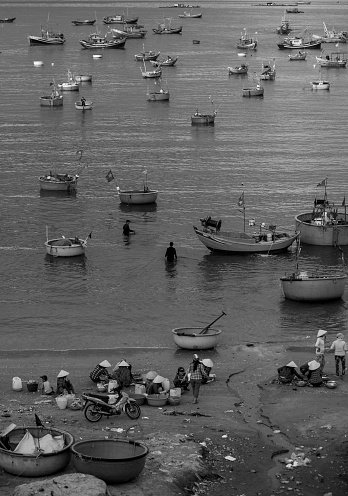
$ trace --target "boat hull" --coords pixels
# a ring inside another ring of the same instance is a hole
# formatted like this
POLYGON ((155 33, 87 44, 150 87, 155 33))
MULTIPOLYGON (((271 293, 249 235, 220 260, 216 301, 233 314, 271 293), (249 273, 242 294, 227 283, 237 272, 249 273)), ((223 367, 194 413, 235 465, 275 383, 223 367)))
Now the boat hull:
POLYGON ((321 41, 311 41, 313 42, 305 43, 291 43, 283 42, 278 44, 278 48, 282 50, 287 49, 293 49, 297 50, 308 49, 320 49, 321 47, 321 41))
POLYGON ((30 45, 60 45, 64 44, 66 40, 63 38, 45 38, 33 36, 28 36, 28 40, 30 45))
POLYGON ((47 179, 44 177, 40 177, 39 180, 40 184, 40 188, 41 190, 50 191, 76 191, 77 187, 77 181, 76 179, 68 181, 60 180, 47 179))
POLYGON ((170 96, 169 92, 149 92, 148 94, 147 92, 148 101, 168 101, 170 97, 170 96))
POLYGON ((289 59, 289 60, 293 61, 294 60, 305 60, 307 55, 307 53, 302 53, 304 54, 290 54, 288 55, 289 59))
POLYGON ((313 91, 314 90, 329 90, 330 88, 330 82, 326 81, 314 81, 312 82, 311 82, 313 91))
POLYGON ((83 110, 88 110, 92 109, 93 104, 94 103, 90 101, 86 101, 84 105, 80 102, 75 102, 75 108, 78 110, 85 111, 83 110))
POLYGON ((44 96, 40 97, 40 105, 42 106, 55 107, 62 106, 63 104, 63 96, 55 97, 47 96, 44 96))
POLYGON ((84 240, 80 240, 80 243, 76 244, 75 245, 74 238, 66 238, 66 240, 71 242, 71 245, 62 246, 55 243, 61 242, 62 238, 56 239, 46 241, 45 244, 47 254, 56 257, 70 257, 83 255, 85 251, 87 244, 84 240))
POLYGON ((78 82, 91 82, 92 80, 92 75, 85 75, 81 74, 83 75, 77 75, 75 76, 75 80, 78 82))
POLYGON ((143 52, 145 53, 137 54, 135 56, 135 60, 140 61, 156 61, 160 54, 160 52, 143 52))
POLYGON ((247 74, 248 72, 248 66, 240 66, 238 67, 228 67, 228 73, 231 74, 247 74))
POLYGON ((245 97, 255 97, 255 96, 259 97, 263 97, 264 95, 264 88, 243 88, 242 93, 244 98, 245 97))
POLYGON ((346 275, 339 275, 337 276, 325 276, 317 277, 313 276, 303 277, 299 279, 297 277, 285 276, 281 278, 281 283, 285 298, 297 301, 309 302, 326 301, 342 298, 345 289, 346 275))
POLYGON ((13 21, 17 18, 13 17, 15 18, 8 18, 0 19, 0 23, 10 23, 15 22, 13 21))
POLYGON ((78 26, 87 25, 94 25, 96 21, 97 20, 83 20, 85 21, 73 20, 75 21, 71 21, 74 25, 78 26))
POLYGON ((182 26, 181 26, 177 28, 153 28, 153 30, 154 34, 160 34, 158 35, 169 34, 182 34, 182 26))
POLYGON ((179 348, 192 350, 195 349, 210 349, 215 348, 218 342, 219 337, 221 333, 221 330, 214 328, 209 328, 208 332, 204 334, 199 334, 203 329, 199 327, 183 327, 181 328, 176 328, 172 330, 174 341, 179 348))
POLYGON ((191 116, 191 124, 194 125, 214 125, 215 121, 215 116, 213 113, 212 115, 208 114, 206 115, 195 116, 191 116))
POLYGON ((295 230, 300 232, 301 243, 322 246, 333 246, 338 245, 343 246, 348 245, 348 225, 343 214, 338 214, 337 219, 337 224, 329 224, 321 225, 311 224, 312 217, 312 213, 303 213, 295 216, 295 230))
POLYGON ((125 48, 126 38, 117 38, 119 39, 114 39, 110 41, 100 42, 90 42, 85 40, 81 40, 79 41, 82 47, 86 49, 121 49, 125 48))
MULTIPOLYGON (((71 456, 70 449, 74 442, 73 436, 68 432, 55 428, 43 429, 41 434, 46 434, 50 433, 54 436, 58 436, 63 435, 65 443, 63 450, 54 453, 25 455, 1 448, 0 449, 0 466, 7 472, 11 474, 23 477, 41 477, 56 473, 64 469, 69 464, 71 456)), ((42 431, 36 427, 17 427, 8 434, 10 445, 14 439, 16 444, 25 435, 27 430, 35 437, 42 431)))
POLYGON ((157 199, 158 191, 154 190, 150 190, 146 192, 139 190, 132 190, 128 191, 121 191, 118 193, 119 195, 120 202, 126 204, 131 204, 135 205, 148 204, 155 203, 157 199))
POLYGON ((257 242, 252 236, 244 236, 243 233, 223 232, 214 233, 210 232, 205 232, 194 227, 194 229, 199 240, 209 249, 214 252, 219 252, 227 254, 252 254, 257 253, 266 254, 286 251, 294 242, 298 236, 298 232, 291 236, 289 234, 274 241, 272 239, 268 240, 267 239, 257 242))

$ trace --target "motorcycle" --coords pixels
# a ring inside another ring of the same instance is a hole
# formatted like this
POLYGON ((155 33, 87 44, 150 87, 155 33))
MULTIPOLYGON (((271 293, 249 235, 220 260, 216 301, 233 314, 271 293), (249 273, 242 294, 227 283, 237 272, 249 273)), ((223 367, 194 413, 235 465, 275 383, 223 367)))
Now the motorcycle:
POLYGON ((116 403, 112 404, 109 403, 109 395, 105 394, 87 393, 83 393, 82 397, 85 402, 83 407, 83 411, 86 419, 91 422, 97 422, 104 416, 120 415, 123 410, 130 419, 138 419, 141 414, 141 410, 135 399, 131 398, 125 392, 121 392, 121 396, 116 403))

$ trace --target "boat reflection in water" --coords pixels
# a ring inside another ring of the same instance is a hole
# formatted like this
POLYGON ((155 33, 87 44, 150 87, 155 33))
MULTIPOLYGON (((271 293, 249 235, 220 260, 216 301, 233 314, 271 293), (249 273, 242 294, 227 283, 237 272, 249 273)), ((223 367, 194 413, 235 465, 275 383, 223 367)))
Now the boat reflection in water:
POLYGON ((121 212, 128 213, 137 213, 156 212, 157 210, 157 203, 143 204, 130 204, 120 203, 119 205, 119 209, 121 212))

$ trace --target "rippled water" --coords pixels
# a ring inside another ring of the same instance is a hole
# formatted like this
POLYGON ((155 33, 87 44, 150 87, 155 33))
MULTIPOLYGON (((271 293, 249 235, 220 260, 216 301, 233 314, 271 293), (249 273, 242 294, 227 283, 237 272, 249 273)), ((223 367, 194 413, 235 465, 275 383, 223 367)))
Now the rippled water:
MULTIPOLYGON (((55 350, 155 346, 174 347, 170 330, 174 327, 207 325, 224 310, 227 314, 218 324, 223 331, 219 353, 228 352, 229 346, 248 341, 302 340, 319 326, 334 332, 346 329, 346 299, 326 305, 305 305, 283 300, 279 278, 294 266, 294 252, 269 257, 213 256, 195 237, 192 226, 207 215, 222 219, 223 227, 243 228, 243 219, 237 208, 237 199, 244 189, 248 218, 294 229, 294 214, 311 209, 315 195, 321 196, 317 184, 327 176, 329 198, 339 204, 348 192, 346 168, 348 126, 346 116, 347 69, 329 69, 330 92, 312 92, 309 82, 318 75, 314 67, 316 50, 303 62, 288 62, 287 51, 278 51, 276 29, 284 12, 282 7, 253 7, 248 3, 200 2, 203 19, 181 19, 183 35, 157 36, 151 32, 166 14, 179 26, 178 9, 158 9, 163 3, 137 2, 119 5, 121 9, 129 5, 148 31, 145 40, 127 40, 126 50, 104 51, 102 59, 94 60, 90 51, 82 49, 77 41, 93 31, 90 26, 74 27, 70 20, 97 16, 99 31, 106 32, 101 18, 116 12, 114 2, 93 3, 7 2, 1 9, 1 16, 16 17, 15 23, 1 25, 0 188, 1 219, 0 326, 3 350, 47 348, 55 350), (227 67, 238 63, 236 43, 244 26, 258 37, 259 49, 247 56, 251 74, 260 71, 262 60, 276 59, 277 80, 265 82, 265 99, 242 98, 242 88, 247 79, 227 75, 227 67), (154 84, 143 79, 134 55, 140 51, 144 48, 180 56, 176 67, 164 69, 164 81, 171 91, 170 102, 146 102, 146 90, 154 84), (95 101, 93 111, 82 114, 74 109, 77 93, 64 93, 64 106, 55 110, 39 106, 39 96, 49 92, 51 80, 64 81, 68 71, 93 74, 93 84, 83 83, 79 95, 95 101), (77 171, 76 151, 83 148, 83 161, 87 166, 80 177, 77 197, 41 195, 37 177, 52 170, 73 172, 77 171), (115 192, 116 181, 107 184, 105 177, 110 167, 122 188, 142 186, 143 172, 146 167, 150 186, 159 190, 158 205, 140 208, 119 205, 115 192), (61 260, 45 256, 46 224, 52 237, 93 233, 84 258, 61 260), (28 47, 27 34, 37 34, 49 15, 50 23, 63 31, 68 41, 61 47, 28 47), (203 112, 210 110, 210 94, 218 110, 215 127, 197 128, 190 125, 190 117, 197 107, 203 112), (175 269, 164 265, 164 251, 172 239, 180 257, 175 269), (120 228, 128 217, 137 233, 125 244, 120 228), (44 60, 44 67, 34 67, 33 60, 44 60), (192 39, 201 39, 200 45, 192 45, 192 39)), ((313 1, 304 14, 291 17, 291 24, 321 33, 323 19, 330 28, 345 29, 346 4, 330 5, 313 1)), ((302 247, 302 264, 307 267, 337 266, 340 257, 332 248, 302 247)), ((330 52, 336 48, 324 46, 330 52)))

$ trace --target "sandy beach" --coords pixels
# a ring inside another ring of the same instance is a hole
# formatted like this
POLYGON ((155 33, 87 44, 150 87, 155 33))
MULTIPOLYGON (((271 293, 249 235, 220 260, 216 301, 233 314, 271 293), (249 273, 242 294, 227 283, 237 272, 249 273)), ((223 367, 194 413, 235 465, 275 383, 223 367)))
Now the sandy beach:
MULTIPOLYGON (((100 351, 92 354, 74 353, 53 354, 39 353, 2 357, 1 379, 2 391, 0 424, 1 430, 11 422, 21 426, 34 424, 34 412, 44 423, 69 431, 78 440, 83 439, 125 436, 109 429, 123 427, 124 433, 133 425, 132 437, 145 442, 151 448, 145 468, 138 479, 126 485, 110 487, 110 494, 134 495, 151 494, 155 496, 166 493, 170 495, 189 494, 216 496, 229 494, 235 496, 288 494, 291 490, 295 495, 316 496, 332 492, 334 496, 346 496, 348 488, 346 411, 348 384, 341 379, 336 389, 285 386, 272 383, 278 367, 291 359, 300 365, 310 358, 313 350, 293 347, 284 348, 278 345, 250 345, 236 347, 228 363, 215 363, 214 370, 217 380, 202 387, 198 404, 193 406, 191 392, 185 393, 176 409, 168 405, 162 408, 143 406, 141 418, 134 423, 124 415, 103 419, 98 424, 89 424, 81 411, 59 410, 54 401, 47 403, 47 397, 27 391, 25 385, 22 392, 12 391, 12 378, 18 376, 25 380, 36 379, 45 372, 54 384, 54 377, 61 368, 68 370, 77 395, 95 388, 87 376, 95 364, 106 358, 113 363, 124 357, 131 362, 134 371, 145 372, 153 369, 173 379, 178 364, 183 364, 181 352, 174 356, 170 350, 115 350, 113 354, 100 351), (304 453, 310 461, 308 466, 287 468, 283 460, 293 454, 304 453), (192 464, 192 473, 180 479, 188 447, 192 457, 201 465, 198 479, 196 465, 192 464)), ((15 477, 2 472, 0 476, 1 495, 10 496, 17 485, 28 482, 27 478, 15 477)), ((328 354, 326 372, 334 377, 334 357, 328 354)), ((64 472, 75 471, 71 465, 64 472)))

